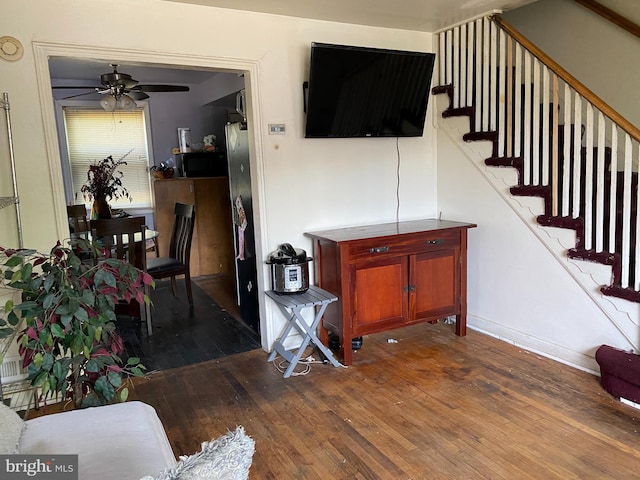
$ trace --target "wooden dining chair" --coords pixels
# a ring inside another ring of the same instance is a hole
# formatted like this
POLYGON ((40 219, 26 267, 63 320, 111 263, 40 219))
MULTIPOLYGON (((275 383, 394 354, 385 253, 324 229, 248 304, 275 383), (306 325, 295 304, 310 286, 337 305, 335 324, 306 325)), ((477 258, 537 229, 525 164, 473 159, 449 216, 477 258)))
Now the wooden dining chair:
POLYGON ((85 205, 83 204, 78 204, 74 205, 67 205, 67 213, 70 227, 74 230, 71 232, 76 234, 90 231, 90 226, 85 205))
MULTIPOLYGON (((124 260, 140 270, 147 273, 146 244, 146 226, 144 217, 125 217, 119 218, 90 220, 92 238, 101 246, 104 256, 124 260)), ((147 325, 148 334, 152 335, 151 313, 149 305, 139 305, 139 316, 147 325)), ((148 285, 145 292, 148 297, 150 292, 148 285)), ((132 304, 137 301, 132 300, 132 304)))
POLYGON ((189 204, 176 203, 174 209, 174 222, 171 237, 168 257, 152 257, 147 260, 147 272, 155 279, 171 278, 171 284, 174 297, 177 297, 176 276, 184 275, 185 283, 189 305, 193 307, 193 299, 190 272, 190 256, 191 246, 195 222, 195 205, 189 204))

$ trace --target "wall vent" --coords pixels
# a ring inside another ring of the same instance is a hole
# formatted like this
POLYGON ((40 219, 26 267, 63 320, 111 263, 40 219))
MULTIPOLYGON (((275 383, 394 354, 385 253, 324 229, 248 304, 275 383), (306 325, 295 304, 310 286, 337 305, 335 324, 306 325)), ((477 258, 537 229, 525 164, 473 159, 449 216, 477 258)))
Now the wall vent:
POLYGON ((3 384, 8 384, 26 379, 28 375, 26 369, 22 369, 22 358, 19 356, 6 356, 0 366, 0 377, 3 384))

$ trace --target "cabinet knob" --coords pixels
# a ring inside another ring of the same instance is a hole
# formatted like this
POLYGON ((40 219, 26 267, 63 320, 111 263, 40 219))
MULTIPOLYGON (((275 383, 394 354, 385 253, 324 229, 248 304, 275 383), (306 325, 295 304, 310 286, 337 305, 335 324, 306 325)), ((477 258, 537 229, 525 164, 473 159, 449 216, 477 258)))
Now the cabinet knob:
POLYGON ((370 249, 370 253, 382 253, 390 251, 388 246, 383 246, 381 247, 375 247, 370 249))
POLYGON ((444 243, 444 239, 431 239, 433 240, 428 240, 424 243, 431 245, 441 244, 444 243))
POLYGON ((415 285, 407 285, 409 286, 404 286, 403 289, 404 292, 414 292, 416 288, 415 285))

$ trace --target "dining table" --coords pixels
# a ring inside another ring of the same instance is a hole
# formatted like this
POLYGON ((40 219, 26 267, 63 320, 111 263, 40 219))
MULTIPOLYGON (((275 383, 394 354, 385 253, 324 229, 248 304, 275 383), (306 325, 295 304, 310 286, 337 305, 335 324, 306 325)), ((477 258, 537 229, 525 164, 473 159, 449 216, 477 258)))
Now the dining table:
MULTIPOLYGON (((157 255, 157 239, 160 235, 159 231, 149 229, 145 229, 145 246, 142 245, 142 233, 137 231, 134 235, 134 242, 136 250, 136 257, 140 258, 140 255, 147 249, 146 242, 152 240, 154 244, 154 248, 157 255)), ((94 243, 93 235, 91 231, 83 231, 85 232, 71 233, 70 241, 69 242, 72 248, 74 247, 74 243, 76 239, 82 239, 94 243)), ((123 236, 123 242, 128 245, 128 240, 127 236, 123 236)), ((97 238, 95 243, 99 245, 101 244, 101 238, 97 238)), ((115 245, 115 236, 111 243, 115 245)), ((88 260, 89 255, 88 254, 86 260, 88 260)), ((81 255, 81 259, 85 256, 81 255)), ((95 261, 95 258, 90 260, 95 261)))
MULTIPOLYGON (((142 254, 147 250, 146 241, 157 239, 160 235, 158 231, 150 229, 145 229, 145 246, 142 242, 142 233, 137 231, 134 235, 134 247, 136 250, 136 258, 142 258, 142 254)), ((137 300, 133 299, 128 303, 121 303, 117 305, 115 311, 117 315, 126 315, 132 317, 142 317, 143 313, 140 305, 137 300)), ((74 239, 80 238, 92 242, 94 241, 93 236, 91 231, 76 233, 71 233, 71 245, 73 246, 74 239)), ((96 258, 92 256, 85 258, 81 256, 82 261, 96 262, 96 258)), ((123 238, 123 243, 128 244, 128 239, 126 235, 123 238)), ((95 242, 100 246, 101 238, 97 238, 95 242)), ((157 254, 157 245, 154 241, 154 245, 157 254)), ((115 235, 111 243, 115 244, 115 235)), ((145 313, 150 316, 150 310, 145 313)))

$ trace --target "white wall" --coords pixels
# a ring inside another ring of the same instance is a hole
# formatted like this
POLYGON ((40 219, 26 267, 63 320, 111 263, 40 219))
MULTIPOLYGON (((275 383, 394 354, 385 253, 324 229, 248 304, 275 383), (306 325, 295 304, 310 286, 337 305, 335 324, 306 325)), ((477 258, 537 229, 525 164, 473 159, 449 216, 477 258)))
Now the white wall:
POLYGON ((226 111, 218 108, 203 106, 197 96, 189 95, 190 92, 186 94, 178 93, 153 93, 153 97, 149 102, 149 107, 153 148, 150 161, 157 166, 168 159, 174 159, 171 149, 179 146, 177 128, 187 127, 191 129, 192 143, 201 142, 203 137, 216 131, 223 132, 226 121, 226 111))
MULTIPOLYGON (((634 125, 640 128, 640 97, 637 92, 640 81, 640 39, 589 10, 572 0, 539 0, 529 5, 507 12, 503 15, 505 19, 570 73, 634 125)), ((636 0, 625 0, 626 7, 638 9, 636 0)), ((613 2, 611 8, 618 8, 622 14, 625 10, 613 2)))
MULTIPOLYGON (((310 251, 312 245, 302 234, 313 229, 394 220, 396 209, 396 144, 394 139, 309 140, 303 139, 302 83, 307 77, 310 42, 315 41, 432 52, 432 38, 430 34, 282 17, 151 0, 112 0, 106 9, 104 3, 73 0, 3 0, 0 31, 21 41, 25 48, 24 57, 16 62, 0 61, 1 90, 10 93, 25 245, 47 251, 64 232, 66 218, 52 110, 48 74, 40 57, 49 48, 86 46, 104 53, 105 60, 117 54, 126 59, 192 66, 252 65, 249 105, 254 138, 251 145, 256 221, 261 231, 258 240, 258 263, 278 244, 287 241, 310 251), (285 123, 287 135, 268 136, 268 123, 285 123), (137 12, 118 16, 112 12, 137 12)), ((434 129, 428 128, 423 138, 401 139, 399 145, 401 160, 400 178, 401 218, 406 219, 434 216, 436 209, 436 185, 434 129)), ((259 295, 263 310, 263 331, 269 344, 281 322, 278 313, 259 295)), ((0 210, 0 244, 15 244, 11 211, 0 210)), ((2 133, 0 141, 0 197, 11 188, 7 178, 6 141, 2 133)), ((268 272, 265 266, 260 287, 267 285, 268 272)))

